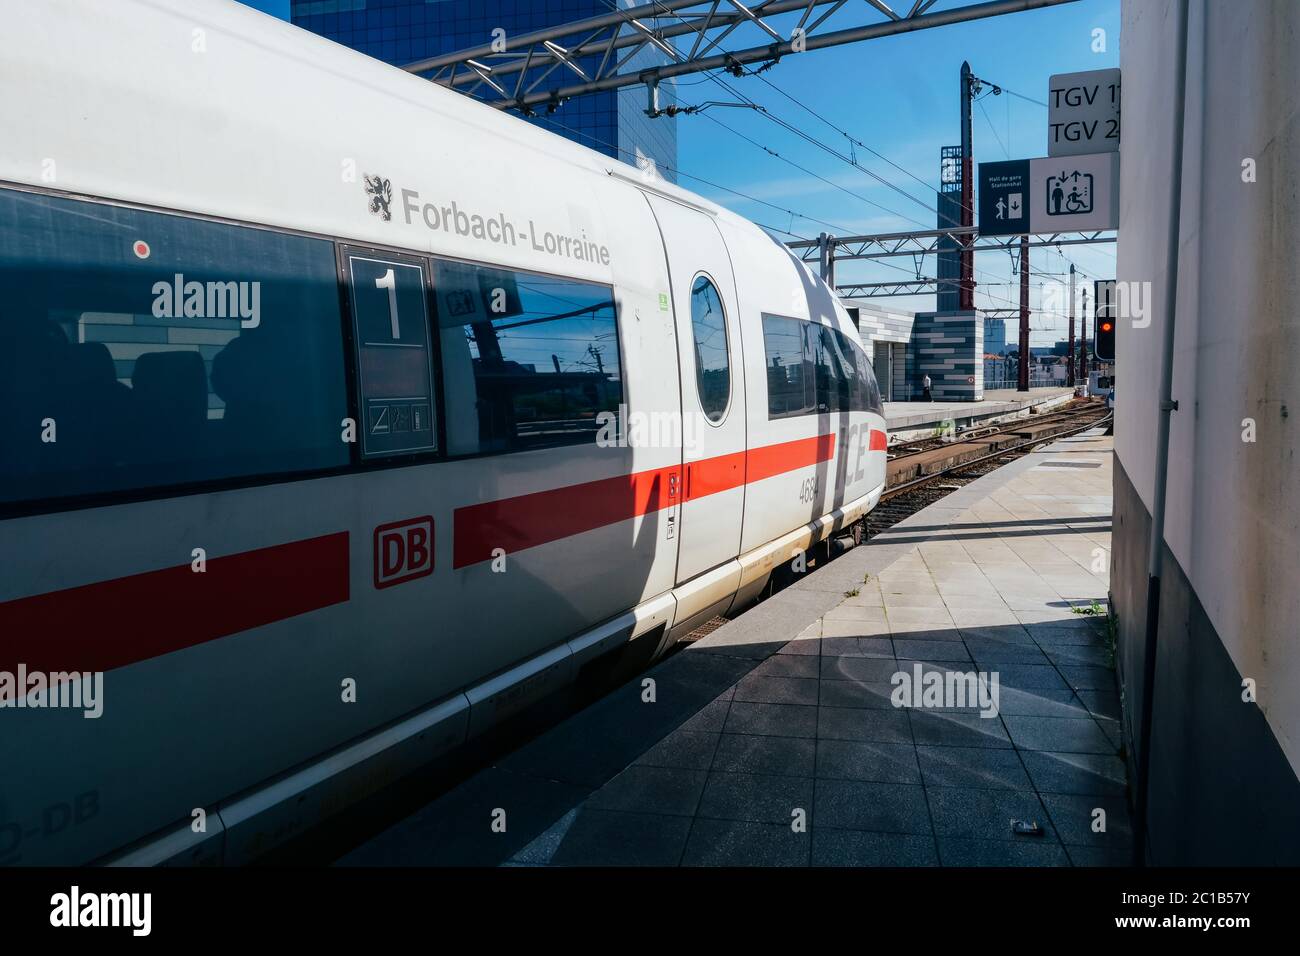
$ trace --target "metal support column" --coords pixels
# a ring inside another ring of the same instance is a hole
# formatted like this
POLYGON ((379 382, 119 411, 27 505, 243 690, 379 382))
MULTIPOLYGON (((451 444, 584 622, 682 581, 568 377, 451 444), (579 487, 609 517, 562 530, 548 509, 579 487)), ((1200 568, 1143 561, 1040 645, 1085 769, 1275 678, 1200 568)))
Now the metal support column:
POLYGON ((1080 379, 1086 386, 1088 378, 1087 317, 1087 309, 1088 305, 1086 288, 1085 287, 1083 305, 1081 315, 1081 337, 1079 353, 1079 371, 1080 379))
POLYGON ((819 255, 819 273, 824 282, 833 288, 835 284, 834 279, 834 258, 835 242, 833 236, 824 232, 819 235, 818 241, 819 255))
MULTIPOLYGON (((961 73, 961 199, 960 224, 964 227, 973 227, 973 173, 971 109, 973 92, 973 77, 968 62, 962 62, 961 73)), ((972 237, 967 233, 959 239, 961 250, 959 254, 959 308, 963 311, 973 310, 974 279, 972 237)))
POLYGON ((1074 351, 1075 341, 1075 267, 1073 262, 1070 266, 1070 274, 1068 324, 1067 373, 1067 385, 1072 388, 1078 383, 1075 377, 1075 355, 1074 351))
POLYGON ((1020 297, 1018 382, 1017 391, 1028 392, 1030 379, 1029 310, 1029 259, 1028 236, 1022 236, 1020 240, 1020 297))

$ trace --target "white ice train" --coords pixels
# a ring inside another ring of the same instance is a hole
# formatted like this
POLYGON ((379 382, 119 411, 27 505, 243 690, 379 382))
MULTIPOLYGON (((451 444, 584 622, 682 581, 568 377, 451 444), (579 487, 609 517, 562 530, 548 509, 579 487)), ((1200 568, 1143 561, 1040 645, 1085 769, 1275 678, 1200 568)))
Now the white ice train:
POLYGON ((405 772, 464 742, 633 641, 663 649, 704 620, 752 598, 791 554, 861 518, 883 491, 886 437, 877 383, 845 310, 821 281, 762 230, 711 202, 524 122, 227 0, 0 0, 0 131, 0 864, 247 860, 405 772), (94 717, 77 683, 66 675, 100 673, 94 717))

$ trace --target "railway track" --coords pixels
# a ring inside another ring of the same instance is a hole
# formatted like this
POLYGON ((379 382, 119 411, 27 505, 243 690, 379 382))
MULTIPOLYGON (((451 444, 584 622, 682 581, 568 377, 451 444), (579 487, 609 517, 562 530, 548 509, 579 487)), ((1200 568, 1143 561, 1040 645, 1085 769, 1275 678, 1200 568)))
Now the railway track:
MULTIPOLYGON (((970 441, 944 442, 938 439, 907 443, 902 447, 916 450, 894 457, 893 462, 921 456, 934 457, 937 448, 948 448, 959 461, 911 480, 887 487, 875 509, 864 520, 863 534, 852 534, 855 543, 860 543, 981 476, 1030 452, 1038 446, 1098 426, 1110 416, 1104 405, 1082 399, 1059 412, 1012 421, 999 426, 981 426, 961 437, 982 440, 994 451, 971 458, 962 458, 962 451, 970 451, 970 441), (1006 446, 992 439, 1015 434, 1027 428, 1034 432, 1033 437, 1006 446)), ((685 636, 679 643, 679 649, 711 633, 732 618, 744 614, 744 610, 712 619, 685 636)), ((814 560, 820 565, 834 558, 837 549, 828 546, 824 555, 818 552, 814 560)), ((774 580, 765 597, 781 588, 774 580)))
POLYGON ((1089 401, 1076 399, 1064 406, 1042 414, 1032 414, 1002 422, 976 425, 951 436, 923 438, 900 442, 888 449, 887 457, 891 463, 917 454, 943 448, 950 448, 969 441, 1017 431, 1029 427, 1037 427, 1070 420, 1093 405, 1089 401))
POLYGON ((959 461, 931 473, 886 488, 877 506, 866 518, 868 539, 976 479, 1033 451, 1038 447, 1104 424, 1112 416, 1103 404, 1081 403, 1078 410, 1062 416, 1053 416, 1055 423, 1046 418, 1035 425, 1060 423, 1066 426, 1058 430, 1054 429, 1048 434, 1038 434, 1023 441, 999 448, 973 458, 959 461))
POLYGON ((949 472, 956 465, 980 461, 1023 445, 1058 436, 1072 430, 1076 424, 1092 422, 1104 416, 1106 408, 1094 402, 1080 400, 1073 403, 1061 412, 1019 419, 996 426, 981 426, 966 433, 956 440, 928 440, 919 446, 915 443, 907 443, 905 454, 894 454, 887 460, 885 497, 889 497, 899 489, 917 486, 934 477, 949 472))

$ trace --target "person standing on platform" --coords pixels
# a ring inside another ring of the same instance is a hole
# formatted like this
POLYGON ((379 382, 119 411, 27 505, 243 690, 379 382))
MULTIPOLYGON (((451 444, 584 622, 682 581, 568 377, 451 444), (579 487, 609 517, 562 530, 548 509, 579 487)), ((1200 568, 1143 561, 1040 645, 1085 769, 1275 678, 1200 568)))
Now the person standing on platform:
POLYGON ((932 385, 931 379, 929 375, 925 374, 922 381, 923 387, 923 399, 928 402, 932 402, 933 401, 931 389, 932 385))

